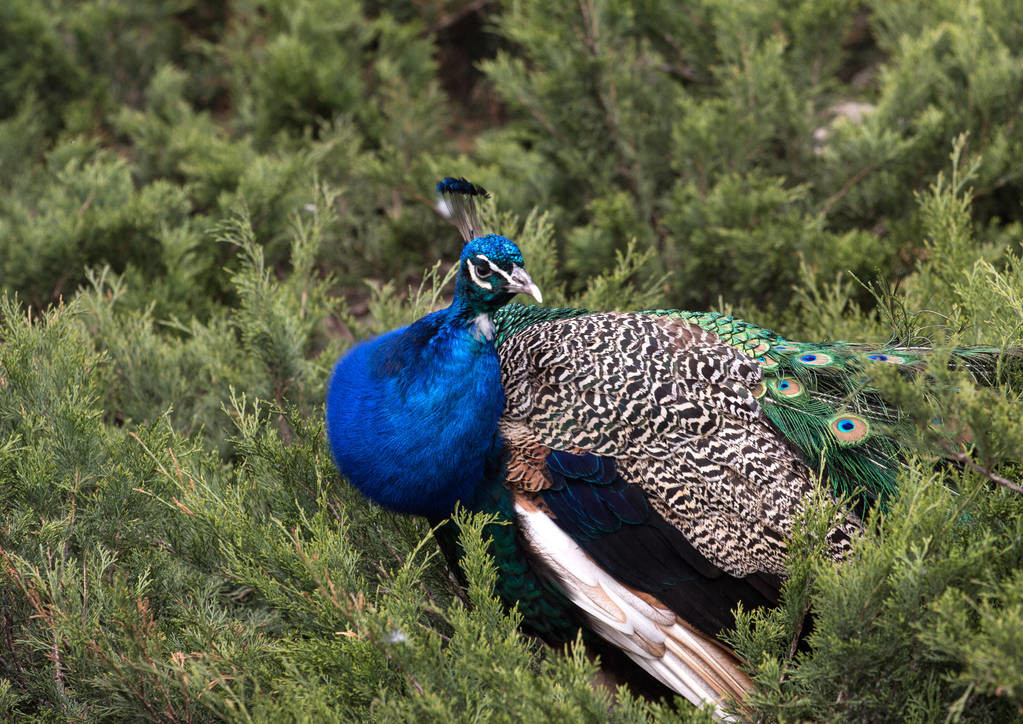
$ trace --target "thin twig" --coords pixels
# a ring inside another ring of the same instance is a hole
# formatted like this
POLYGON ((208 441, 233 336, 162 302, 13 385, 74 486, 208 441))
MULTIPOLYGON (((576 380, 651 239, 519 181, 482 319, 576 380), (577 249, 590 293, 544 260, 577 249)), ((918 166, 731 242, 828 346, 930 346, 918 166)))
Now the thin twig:
MULTIPOLYGON (((704 84, 709 84, 711 79, 691 66, 686 64, 681 60, 674 63, 667 63, 663 64, 664 67, 655 66, 662 70, 671 74, 680 76, 684 79, 695 83, 704 84)), ((682 59, 685 55, 685 48, 681 42, 673 36, 666 32, 660 34, 664 40, 676 53, 682 59)))
MULTIPOLYGON (((51 603, 49 615, 45 616, 45 620, 52 630, 52 658, 54 665, 54 680, 57 690, 62 698, 66 698, 66 689, 64 683, 64 673, 60 653, 61 637, 53 613, 55 606, 52 602, 54 596, 51 591, 51 603)), ((47 562, 51 570, 56 568, 48 545, 46 550, 47 562)), ((63 590, 63 570, 57 572, 58 576, 58 592, 63 590)), ((60 566, 63 569, 63 558, 60 566)))
POLYGON ((962 451, 957 451, 945 443, 942 443, 942 447, 950 456, 954 460, 961 463, 989 480, 1020 494, 1023 494, 1023 488, 1007 479, 995 474, 988 469, 979 465, 966 453, 962 451))
POLYGON ((547 132, 563 143, 569 143, 569 139, 564 134, 557 130, 550 120, 535 106, 530 104, 523 94, 519 94, 518 101, 529 110, 530 114, 544 127, 547 132))
POLYGON ((278 415, 278 424, 279 430, 283 444, 287 447, 292 446, 292 433, 284 414, 284 398, 287 388, 287 384, 279 379, 275 377, 274 382, 274 398, 279 410, 278 415))
POLYGON ((810 596, 806 595, 804 600, 793 636, 789 646, 788 659, 790 661, 794 658, 802 632, 805 620, 810 604, 810 596))
POLYGON ((862 169, 853 176, 842 186, 840 190, 825 200, 821 207, 820 214, 825 216, 835 203, 849 193, 853 186, 882 165, 878 162, 869 165, 862 169))
POLYGON ((663 62, 657 63, 640 60, 644 65, 665 74, 695 83, 704 84, 710 84, 709 80, 701 76, 693 69, 680 63, 673 63, 663 62))
POLYGON ((63 559, 67 559, 70 553, 70 547, 73 528, 75 523, 76 511, 76 497, 80 487, 80 471, 76 468, 74 474, 74 487, 71 492, 70 497, 70 518, 67 529, 63 549, 63 559))
MULTIPOLYGON (((628 141, 622 129, 618 113, 618 96, 616 86, 601 69, 597 73, 595 93, 597 101, 603 113, 606 127, 613 143, 617 157, 617 171, 623 177, 637 201, 641 200, 639 181, 641 173, 637 166, 635 147, 628 141)), ((591 57, 599 64, 601 52, 598 18, 592 0, 579 0, 578 5, 583 24, 583 42, 591 57)))

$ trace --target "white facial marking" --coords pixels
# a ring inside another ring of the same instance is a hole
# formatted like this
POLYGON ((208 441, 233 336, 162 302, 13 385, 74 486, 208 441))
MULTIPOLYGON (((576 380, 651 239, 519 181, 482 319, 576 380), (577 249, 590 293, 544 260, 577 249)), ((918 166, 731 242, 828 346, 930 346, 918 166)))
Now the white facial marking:
MULTIPOLYGON (((473 282, 480 287, 487 290, 492 290, 492 284, 488 281, 481 279, 478 275, 475 264, 471 261, 467 261, 467 265, 470 276, 473 282)), ((487 258, 482 255, 476 255, 485 259, 487 258)))
POLYGON ((485 313, 480 313, 474 320, 474 327, 473 334, 478 341, 493 341, 495 334, 495 326, 489 315, 485 313))
POLYGON ((476 257, 477 258, 485 260, 489 265, 492 271, 502 276, 507 282, 511 283, 511 276, 491 261, 489 258, 482 254, 477 254, 476 257))

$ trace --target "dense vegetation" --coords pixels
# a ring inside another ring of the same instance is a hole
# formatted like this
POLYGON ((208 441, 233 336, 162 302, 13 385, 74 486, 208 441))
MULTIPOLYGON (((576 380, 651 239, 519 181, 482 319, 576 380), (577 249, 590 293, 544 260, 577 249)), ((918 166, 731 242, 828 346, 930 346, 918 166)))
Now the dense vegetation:
MULTIPOLYGON (((492 189, 491 224, 520 243, 547 301, 610 309, 666 305, 734 312, 796 339, 902 340, 909 343, 1023 345, 1023 5, 1006 1, 674 0, 485 1, 209 0, 10 0, 0 13, 0 719, 29 721, 388 720, 558 720, 707 718, 705 712, 637 700, 590 687, 595 665, 578 645, 563 654, 545 651, 516 632, 516 616, 496 603, 480 520, 463 520, 468 592, 454 587, 424 523, 390 515, 365 503, 335 474, 323 441, 322 402, 328 369, 353 340, 405 323, 443 302, 460 241, 434 209, 431 187, 441 175, 462 174, 492 189)), ((958 467, 935 466, 929 429, 923 425, 896 504, 874 517, 848 563, 826 562, 809 534, 796 544, 783 608, 747 615, 729 636, 756 675, 756 712, 766 719, 1004 720, 1023 715, 1023 496, 1001 484, 1020 480, 1023 423, 1012 387, 981 388, 937 364, 931 369, 939 401, 972 437, 972 458, 958 467), (805 647, 794 643, 806 610, 816 623, 805 647)), ((877 381, 923 421, 935 401, 894 376, 877 381)))

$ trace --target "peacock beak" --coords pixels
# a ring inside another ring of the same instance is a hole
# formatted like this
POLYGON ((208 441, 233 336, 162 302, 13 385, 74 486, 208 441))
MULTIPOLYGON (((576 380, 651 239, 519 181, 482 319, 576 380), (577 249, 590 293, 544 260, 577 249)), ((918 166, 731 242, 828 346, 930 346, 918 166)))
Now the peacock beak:
POLYGON ((521 293, 526 294, 534 298, 538 303, 542 303, 542 295, 540 290, 525 270, 517 265, 513 267, 506 290, 513 293, 521 293))

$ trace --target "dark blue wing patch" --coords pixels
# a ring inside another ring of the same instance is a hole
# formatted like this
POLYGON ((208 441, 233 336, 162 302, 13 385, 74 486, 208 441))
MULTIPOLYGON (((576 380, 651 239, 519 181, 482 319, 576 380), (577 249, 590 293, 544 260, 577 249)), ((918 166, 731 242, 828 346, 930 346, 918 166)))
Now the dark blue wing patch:
POLYGON ((590 454, 579 455, 563 451, 552 451, 546 459, 547 465, 551 472, 563 477, 600 485, 612 483, 617 477, 617 470, 613 459, 590 454))
POLYGON ((776 603, 780 582, 775 576, 761 574, 738 579, 722 571, 701 555, 678 530, 666 522, 652 506, 640 486, 629 484, 618 475, 613 459, 588 454, 580 455, 555 450, 546 459, 553 485, 539 493, 555 523, 579 544, 594 561, 623 584, 655 596, 696 628, 712 636, 734 625, 733 609, 741 602, 746 610, 776 603))

